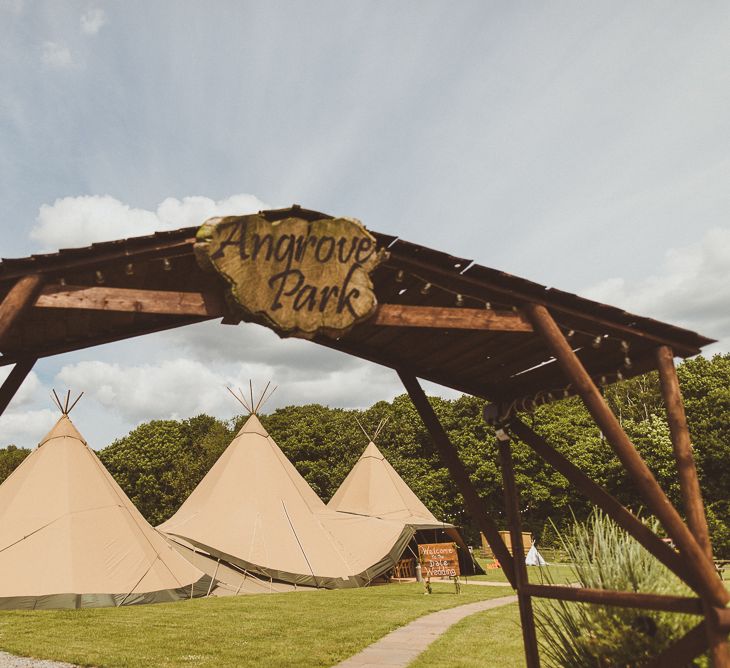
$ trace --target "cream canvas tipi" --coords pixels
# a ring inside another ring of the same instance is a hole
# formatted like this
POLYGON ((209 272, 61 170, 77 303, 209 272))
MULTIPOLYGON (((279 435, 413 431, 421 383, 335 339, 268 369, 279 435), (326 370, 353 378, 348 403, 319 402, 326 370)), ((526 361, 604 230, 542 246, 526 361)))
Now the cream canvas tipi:
POLYGON ((0 609, 68 608, 114 606, 177 600, 206 594, 211 579, 184 559, 141 515, 87 444, 65 412, 37 447, 0 486, 0 609))
MULTIPOLYGON (((416 531, 424 531, 429 529, 440 530, 461 549, 463 557, 461 561, 464 574, 480 573, 482 570, 472 557, 464 539, 458 528, 452 524, 439 521, 428 509, 410 488, 385 457, 371 439, 365 450, 329 502, 327 507, 340 513, 394 520, 405 523, 416 531)), ((376 438, 384 423, 382 421, 372 438, 376 438)))
POLYGON ((373 441, 370 441, 358 461, 337 490, 328 504, 330 509, 340 512, 396 520, 412 526, 414 529, 453 528, 452 524, 440 522, 425 506, 382 454, 373 441))
POLYGON ((171 538, 191 545, 216 559, 261 576, 278 581, 318 587, 334 588, 363 586, 391 568, 412 537, 414 531, 402 522, 342 514, 327 508, 271 438, 253 411, 236 437, 174 516, 158 527, 171 538))

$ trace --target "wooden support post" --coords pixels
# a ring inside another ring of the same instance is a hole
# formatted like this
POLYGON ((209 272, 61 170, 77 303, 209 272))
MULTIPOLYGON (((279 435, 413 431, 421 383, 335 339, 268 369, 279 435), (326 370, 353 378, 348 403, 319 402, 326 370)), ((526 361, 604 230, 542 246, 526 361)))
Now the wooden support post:
POLYGON ((688 525, 708 559, 712 560, 712 550, 697 473, 692 451, 688 426, 671 349, 665 346, 657 348, 656 357, 662 394, 664 400, 678 472, 681 491, 688 525))
POLYGON ((43 277, 39 274, 31 274, 22 277, 16 282, 7 294, 0 305, 0 348, 12 327, 24 311, 32 302, 38 293, 43 283, 43 277))
POLYGON ((516 417, 512 417, 506 427, 510 432, 530 447, 533 451, 565 477, 577 490, 583 494, 633 537, 646 549, 670 570, 698 592, 697 579, 692 571, 677 552, 666 544, 649 528, 615 498, 566 458, 552 447, 528 426, 516 417))
POLYGON ((502 473, 506 510, 511 539, 514 568, 526 662, 527 668, 539 668, 540 662, 538 649, 532 600, 525 588, 529 583, 527 573, 519 512, 519 495, 516 484, 512 459, 509 437, 501 428, 497 433, 499 453, 502 473))
POLYGON ((577 602, 641 609, 657 610, 698 615, 704 615, 702 600, 698 598, 652 594, 646 594, 639 592, 621 591, 576 587, 564 585, 550 585, 528 584, 524 586, 525 594, 535 597, 577 602))
POLYGON ((449 470, 452 477, 463 497, 468 510, 487 539, 512 587, 516 589, 516 584, 512 557, 500 535, 496 525, 489 515, 485 505, 473 485, 455 449, 428 400, 416 377, 401 371, 397 372, 423 422, 432 437, 442 460, 449 470))
POLYGON ((656 515, 696 575, 702 596, 718 607, 724 607, 730 599, 730 595, 717 576, 714 567, 660 487, 653 475, 634 447, 570 345, 546 308, 535 304, 528 304, 526 311, 536 331, 540 333, 614 451, 642 494, 650 511, 656 515))
POLYGON ((36 358, 28 358, 17 361, 10 373, 0 388, 0 416, 5 410, 28 374, 36 362, 36 358))
MULTIPOLYGON (((691 440, 671 347, 663 346, 656 349, 656 358, 662 394, 664 400, 675 458, 677 466, 681 492, 688 526, 709 561, 712 562, 713 554, 696 467, 692 453, 691 440)), ((720 631, 708 615, 706 629, 713 666, 730 666, 730 646, 728 642, 727 632, 720 631)), ((708 602, 705 607, 710 608, 712 604, 708 602)))

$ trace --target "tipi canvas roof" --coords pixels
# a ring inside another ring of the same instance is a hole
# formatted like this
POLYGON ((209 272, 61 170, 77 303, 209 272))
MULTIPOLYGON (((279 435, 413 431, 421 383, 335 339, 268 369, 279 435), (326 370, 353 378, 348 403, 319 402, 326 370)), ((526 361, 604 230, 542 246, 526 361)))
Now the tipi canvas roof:
POLYGON ((23 608, 96 607, 174 600, 206 593, 210 579, 176 552, 156 530, 147 523, 81 436, 65 413, 40 444, 0 486, 0 609, 23 608))
POLYGON ((391 568, 410 540, 413 530, 402 523, 340 514, 327 508, 289 461, 255 415, 251 415, 229 446, 174 516, 158 527, 172 538, 181 538, 215 558, 279 581, 330 588, 361 586, 391 568))
POLYGON ((400 521, 411 526, 415 529, 442 528, 450 528, 454 525, 441 522, 431 513, 400 476, 372 441, 371 441, 328 504, 328 508, 340 512, 400 521))

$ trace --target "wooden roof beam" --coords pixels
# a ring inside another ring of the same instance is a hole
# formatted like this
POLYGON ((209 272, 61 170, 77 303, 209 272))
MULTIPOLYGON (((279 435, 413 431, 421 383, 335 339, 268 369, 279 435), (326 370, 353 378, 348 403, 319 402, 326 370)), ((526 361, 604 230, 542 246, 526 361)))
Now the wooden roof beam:
MULTIPOLYGON (((129 312, 216 317, 225 315, 225 306, 223 298, 217 291, 192 292, 163 291, 97 286, 79 286, 51 285, 44 288, 35 303, 37 308, 55 308, 129 312)), ((495 331, 532 332, 532 326, 523 314, 516 312, 503 312, 481 309, 381 304, 371 324, 384 326, 495 331)))
POLYGON ((640 328, 636 328, 588 313, 581 310, 553 302, 546 292, 546 299, 534 293, 529 294, 516 289, 503 286, 491 281, 475 278, 463 273, 456 273, 399 253, 396 249, 389 249, 390 257, 385 265, 395 270, 402 269, 416 271, 425 278, 431 278, 436 284, 440 280, 458 283, 463 286, 471 286, 481 290, 487 290, 504 295, 506 300, 514 302, 518 306, 532 303, 548 307, 556 313, 561 313, 586 323, 586 329, 601 331, 619 336, 634 337, 660 345, 668 345, 680 356, 685 357, 698 354, 700 349, 683 341, 675 339, 670 336, 662 336, 646 332, 640 328))

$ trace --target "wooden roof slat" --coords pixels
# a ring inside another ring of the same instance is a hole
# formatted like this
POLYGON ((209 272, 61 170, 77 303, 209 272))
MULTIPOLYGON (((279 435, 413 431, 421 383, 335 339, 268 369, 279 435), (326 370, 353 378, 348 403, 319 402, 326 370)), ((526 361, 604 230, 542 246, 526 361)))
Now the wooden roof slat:
MULTIPOLYGON (((468 308, 483 308, 487 301, 497 310, 537 303, 547 307, 563 331, 575 330, 574 343, 586 347, 585 362, 591 374, 615 371, 620 355, 614 347, 622 340, 629 342, 632 368, 626 370, 625 377, 637 375, 642 364, 650 365, 656 345, 669 345, 678 356, 693 355, 713 340, 682 328, 637 315, 474 263, 470 260, 408 242, 391 235, 373 232, 380 248, 387 248, 388 259, 372 273, 373 284, 379 303, 454 308, 457 294, 463 295, 459 303, 468 308), (597 351, 587 349, 592 337, 608 335, 613 339, 597 351), (425 281, 433 286, 426 296, 421 291, 425 281)), ((542 385, 553 387, 563 381, 557 366, 543 363, 552 358, 537 334, 389 326, 378 326, 373 320, 357 325, 337 340, 316 336, 315 342, 394 368, 407 366, 407 373, 485 398, 505 396, 505 392, 533 392, 542 385)), ((99 242, 83 248, 75 248, 0 261, 0 300, 22 276, 40 272, 47 283, 88 286, 104 285, 111 288, 205 293, 225 289, 223 280, 198 268, 193 252, 197 228, 189 227, 133 238, 99 242), (125 268, 133 264, 131 275, 125 268)), ((22 316, 3 352, 1 365, 23 356, 45 356, 208 319, 201 317, 35 308, 22 316)), ((313 221, 329 215, 292 207, 261 213, 271 221, 297 215, 313 221)), ((256 317, 242 314, 240 320, 258 322, 256 317)))

